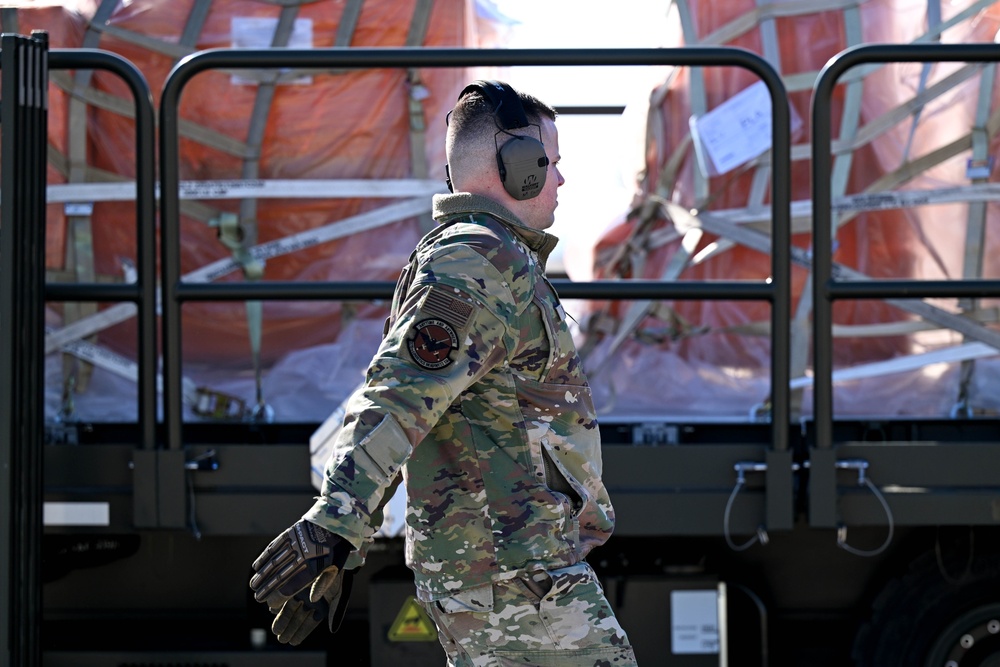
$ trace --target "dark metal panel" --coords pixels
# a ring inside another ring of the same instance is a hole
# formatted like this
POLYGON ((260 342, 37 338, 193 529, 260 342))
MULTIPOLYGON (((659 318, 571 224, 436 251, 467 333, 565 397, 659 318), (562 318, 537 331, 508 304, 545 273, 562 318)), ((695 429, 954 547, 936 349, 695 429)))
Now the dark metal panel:
POLYGON ((836 455, 832 449, 814 449, 810 451, 809 464, 809 518, 811 526, 819 528, 834 528, 837 524, 837 511, 836 474, 835 465, 836 455))
MULTIPOLYGON (((854 443, 848 442, 835 448, 838 459, 864 459, 869 465, 867 476, 880 486, 895 485, 910 487, 924 487, 931 489, 945 487, 994 487, 1000 494, 1000 446, 995 442, 971 442, 959 443, 937 442, 910 442, 854 443)), ((847 470, 840 475, 855 474, 847 470)))
POLYGON ((133 467, 138 467, 140 455, 151 456, 153 452, 136 450, 128 445, 52 445, 44 447, 45 465, 45 486, 47 491, 75 491, 98 492, 108 488, 129 491, 135 486, 139 487, 139 480, 133 481, 135 473, 133 467))
POLYGON ((664 446, 644 447, 615 446, 603 448, 603 479, 608 488, 619 493, 626 493, 630 490, 658 490, 675 489, 679 491, 709 488, 731 490, 736 481, 735 464, 742 461, 764 462, 768 449, 766 445, 754 444, 732 444, 726 445, 664 446))
POLYGON ((896 526, 969 526, 978 525, 993 526, 1000 525, 1000 488, 967 490, 963 489, 940 489, 926 492, 914 491, 894 494, 891 490, 881 489, 891 511, 890 517, 874 496, 864 488, 842 489, 845 493, 841 495, 839 503, 843 524, 847 526, 887 526, 890 521, 896 526))
POLYGON ((189 527, 188 514, 188 496, 186 483, 185 454, 184 450, 157 450, 156 486, 157 496, 157 524, 159 528, 172 529, 183 529, 189 527))
POLYGON ((194 490, 191 513, 198 530, 205 535, 254 535, 273 536, 299 519, 311 503, 317 491, 311 486, 309 448, 306 442, 286 445, 244 445, 200 446, 187 448, 189 459, 212 450, 219 467, 212 471, 191 471, 187 473, 194 490))
POLYGON ((793 471, 793 452, 789 450, 771 450, 766 453, 766 496, 767 500, 766 509, 766 519, 764 523, 770 531, 791 531, 794 524, 794 506, 790 499, 794 498, 793 471))
POLYGON ((46 501, 91 502, 98 501, 110 503, 110 525, 106 527, 49 527, 48 532, 135 532, 148 527, 188 529, 204 535, 273 535, 297 520, 308 506, 316 492, 310 483, 308 443, 288 445, 244 445, 194 446, 177 451, 135 449, 127 445, 45 446, 46 476, 46 501), (187 470, 184 458, 191 459, 211 451, 219 467, 214 470, 187 470), (171 504, 170 499, 178 496, 186 500, 182 505, 171 504), (168 491, 165 498, 160 497, 164 490, 168 491))
POLYGON ((1000 484, 996 472, 1000 459, 1000 447, 990 442, 947 443, 941 442, 888 442, 874 443, 846 443, 827 450, 813 450, 810 462, 810 523, 816 527, 834 527, 838 525, 886 525, 891 521, 899 525, 990 525, 1000 522, 1000 484), (859 483, 859 471, 855 468, 837 470, 838 463, 853 462, 864 465, 864 477, 876 487, 888 503, 890 516, 869 488, 859 483))
POLYGON ((311 503, 311 499, 316 492, 303 488, 301 492, 287 492, 269 491, 265 493, 245 491, 209 494, 205 493, 197 494, 192 505, 193 524, 200 534, 207 536, 262 536, 262 549, 274 535, 280 533, 301 518, 311 503))
POLYGON ((218 470, 191 472, 196 491, 221 491, 229 488, 256 489, 263 493, 273 490, 301 489, 305 494, 314 495, 316 490, 311 486, 309 444, 304 441, 285 445, 220 445, 216 446, 200 445, 186 448, 190 459, 212 450, 218 463, 218 470))
MULTIPOLYGON (((725 509, 731 490, 714 492, 685 491, 681 492, 655 491, 644 493, 612 493, 612 502, 616 512, 615 536, 633 537, 641 536, 721 536, 724 531, 725 509)), ((741 541, 742 536, 754 535, 761 524, 765 509, 764 492, 758 491, 742 491, 734 502, 728 533, 741 541)))
MULTIPOLYGON (((640 536, 645 535, 722 535, 728 530, 724 524, 726 504, 736 492, 736 464, 747 462, 764 464, 769 451, 767 445, 707 445, 640 447, 616 446, 603 448, 604 465, 603 478, 616 511, 616 535, 640 536)), ((791 510, 790 502, 785 501, 768 486, 766 495, 762 490, 765 480, 763 475, 749 475, 746 487, 734 498, 729 531, 731 535, 753 534, 761 524, 767 524, 765 497, 791 510)), ((791 497, 790 481, 785 493, 791 497)))
MULTIPOLYGON (((134 453, 133 463, 132 488, 133 519, 135 527, 139 528, 154 527, 158 526, 157 505, 157 476, 158 450, 137 449, 134 453)), ((94 453, 90 452, 92 459, 94 453)))

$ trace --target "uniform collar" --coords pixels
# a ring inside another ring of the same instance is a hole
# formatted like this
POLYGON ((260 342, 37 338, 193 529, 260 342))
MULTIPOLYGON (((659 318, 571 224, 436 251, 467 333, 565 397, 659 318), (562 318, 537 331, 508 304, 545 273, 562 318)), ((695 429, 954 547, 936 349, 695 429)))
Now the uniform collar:
POLYGON ((457 215, 484 213, 504 223, 532 250, 536 253, 543 265, 558 242, 557 237, 544 231, 529 227, 505 207, 488 197, 469 193, 457 193, 453 194, 434 194, 433 199, 433 218, 439 222, 457 215))

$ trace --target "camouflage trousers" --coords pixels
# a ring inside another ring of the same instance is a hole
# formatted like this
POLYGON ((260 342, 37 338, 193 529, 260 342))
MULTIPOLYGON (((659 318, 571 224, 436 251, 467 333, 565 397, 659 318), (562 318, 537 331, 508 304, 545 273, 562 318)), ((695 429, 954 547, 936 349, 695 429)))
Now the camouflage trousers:
POLYGON ((635 667, 635 658, 627 637, 617 620, 592 569, 585 562, 573 566, 549 572, 522 573, 519 577, 495 582, 491 585, 462 592, 450 598, 422 603, 437 626, 439 639, 447 654, 449 667, 635 667))

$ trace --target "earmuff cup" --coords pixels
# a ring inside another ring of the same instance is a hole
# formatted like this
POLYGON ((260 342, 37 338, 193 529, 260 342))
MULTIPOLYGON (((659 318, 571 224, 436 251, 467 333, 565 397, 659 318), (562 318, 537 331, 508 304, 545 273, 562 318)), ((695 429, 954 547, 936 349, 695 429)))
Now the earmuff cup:
POLYGON ((497 154, 498 166, 502 183, 506 191, 517 200, 525 200, 535 197, 541 192, 546 180, 548 160, 542 143, 534 138, 525 136, 515 136, 501 146, 497 154))

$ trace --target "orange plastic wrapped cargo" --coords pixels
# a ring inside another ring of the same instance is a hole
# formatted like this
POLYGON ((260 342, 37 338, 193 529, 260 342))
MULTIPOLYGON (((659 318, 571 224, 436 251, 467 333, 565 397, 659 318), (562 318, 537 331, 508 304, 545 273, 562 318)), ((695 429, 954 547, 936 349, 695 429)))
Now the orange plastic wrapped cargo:
MULTIPOLYGON (((630 303, 595 304, 584 327, 589 366, 594 369, 598 401, 605 414, 621 411, 744 416, 766 405, 770 390, 769 306, 765 303, 722 301, 677 301, 646 314, 615 350, 612 342, 630 303)), ((939 20, 928 19, 926 5, 880 0, 834 9, 828 5, 768 6, 770 15, 751 0, 717 0, 678 3, 685 28, 678 43, 737 46, 768 57, 787 83, 793 119, 792 201, 810 201, 810 162, 793 147, 809 147, 812 82, 826 61, 856 43, 910 42, 925 34, 942 42, 992 41, 1000 24, 1000 9, 979 9, 970 2, 950 3, 939 20)), ((970 76, 893 123, 884 123, 888 114, 962 67, 961 63, 930 65, 922 82, 922 64, 891 64, 864 74, 858 116, 844 119, 847 82, 839 84, 831 104, 833 139, 848 143, 849 166, 841 195, 969 184, 968 150, 940 163, 929 154, 969 133, 981 88, 979 76, 970 76), (849 132, 853 120, 860 130, 849 132)), ((657 197, 700 212, 719 213, 767 208, 770 186, 755 189, 755 160, 718 174, 699 165, 688 121, 696 109, 689 68, 678 69, 651 97, 645 167, 632 211, 606 231, 595 247, 595 277, 660 278, 682 245, 657 197), (697 178, 707 185, 699 193, 697 178)), ((862 211, 849 219, 836 232, 834 261, 872 278, 961 278, 966 202, 903 209, 862 211)), ((866 379, 836 383, 835 407, 839 414, 947 414, 959 398, 958 365, 905 372, 874 373, 866 379)), ((691 255, 704 258, 686 265, 678 280, 765 280, 770 274, 770 256, 706 232, 691 255), (724 245, 712 254, 715 241, 724 245)), ((954 332, 838 336, 834 348, 835 369, 898 358, 957 341, 954 332)), ((808 266, 794 264, 792 274, 792 314, 803 322, 793 326, 792 378, 807 376, 811 358, 811 291, 808 266)), ((836 330, 860 333, 865 326, 916 320, 913 314, 882 301, 838 301, 833 305, 836 330)), ((755 75, 741 68, 702 67, 705 114, 758 82, 755 75)), ((988 244, 981 275, 996 275, 990 250, 997 220, 991 205, 986 223, 988 244)), ((793 222, 793 245, 809 250, 808 214, 793 222)), ((802 410, 811 413, 811 394, 807 385, 802 410)), ((990 135, 987 154, 996 155, 997 141, 990 135)), ((979 404, 996 402, 981 391, 979 404)), ((769 234, 769 218, 756 227, 769 234)), ((986 92, 995 91, 992 79, 985 80, 986 92)), ((996 114, 997 97, 994 93, 989 108, 996 114)), ((975 394, 975 382, 960 389, 975 394)))
MULTIPOLYGON (((275 85, 260 146, 258 178, 303 179, 401 179, 413 176, 415 158, 411 155, 409 103, 413 92, 405 69, 357 71, 337 74, 311 73, 308 82, 275 85)), ((267 260, 264 280, 393 280, 421 233, 417 218, 410 217, 373 230, 267 260)), ((236 142, 246 142, 250 117, 258 100, 259 85, 238 82, 231 72, 213 71, 196 76, 184 90, 180 110, 182 122, 193 123, 236 142)), ((205 303, 185 306, 183 335, 185 360, 244 363, 249 350, 246 317, 242 303, 205 303)), ((256 230, 256 243, 266 243, 353 216, 393 200, 321 199, 262 199, 256 203, 256 221, 240 220, 244 235, 256 230)), ((266 364, 293 350, 333 340, 339 331, 341 312, 339 303, 265 303, 261 355, 266 364)), ((428 95, 421 102, 427 127, 422 136, 429 174, 443 183, 443 115, 464 84, 466 74, 459 69, 439 69, 420 72, 420 83, 428 95)), ((193 3, 145 0, 131 3, 112 14, 107 27, 148 36, 167 43, 179 39, 193 3)), ((393 0, 365 0, 349 45, 371 47, 405 46, 416 3, 393 0)), ((251 1, 215 0, 193 48, 202 49, 232 46, 235 19, 277 18, 281 8, 251 1)), ((181 180, 240 179, 246 158, 213 148, 190 137, 181 138, 181 180)), ((434 2, 422 44, 426 46, 476 46, 471 3, 461 2, 449 7, 434 2)), ((186 274, 232 255, 205 221, 185 216, 182 221, 182 272, 186 274)), ((116 123, 128 122, 112 113, 96 111, 93 126, 95 166, 122 174, 130 168, 128 146, 113 143, 128 134, 117 131, 116 123)), ((137 64, 157 92, 176 59, 119 39, 107 31, 100 44, 137 64)), ((333 47, 343 10, 351 3, 326 1, 300 4, 295 20, 312 22, 312 46, 333 47)), ((95 247, 100 247, 99 266, 113 273, 115 259, 132 247, 132 238, 125 232, 129 211, 124 210, 120 219, 95 229, 95 247)), ((206 202, 220 209, 239 213, 239 200, 206 202)), ((120 94, 115 82, 101 80, 109 92, 120 94)), ((221 280, 242 280, 237 273, 221 280)))
MULTIPOLYGON (((304 198, 300 195, 254 199, 198 199, 181 194, 181 271, 190 280, 244 281, 242 266, 205 273, 262 244, 279 243, 366 213, 384 217, 367 229, 268 257, 258 279, 302 281, 347 280, 394 280, 421 233, 421 214, 381 215, 381 209, 419 196, 396 191, 402 178, 444 191, 444 115, 474 71, 458 68, 329 71, 311 70, 290 74, 271 87, 260 83, 275 71, 210 71, 194 76, 183 90, 180 105, 180 177, 183 183, 222 180, 254 184, 269 179, 363 180, 396 182, 378 198, 347 195, 304 198), (235 213, 239 225, 223 240, 218 222, 235 213), (252 126, 255 112, 261 131, 255 135, 252 126)), ((204 49, 269 45, 273 39, 290 47, 484 47, 499 39, 492 18, 480 16, 475 0, 428 3, 411 0, 317 1, 275 4, 240 0, 137 0, 127 3, 67 2, 5 10, 5 18, 17 32, 48 31, 52 48, 88 46, 114 52, 136 65, 149 82, 157 112, 160 92, 169 73, 182 56, 204 49), (293 28, 287 35, 275 37, 278 22, 293 28)), ((125 84, 113 73, 97 71, 89 78, 75 119, 70 118, 68 96, 53 86, 49 141, 75 170, 73 182, 110 182, 134 180, 134 123, 127 112, 133 101, 125 84), (71 149, 67 135, 84 114, 86 136, 71 149)), ((135 203, 95 198, 86 233, 72 234, 73 219, 58 205, 50 205, 47 265, 64 279, 80 279, 92 261, 94 280, 124 280, 135 255, 135 203)), ((259 351, 265 369, 294 351, 336 343, 346 322, 382 320, 384 304, 265 301, 259 351)), ((185 373, 202 368, 243 375, 253 365, 247 311, 238 301, 185 304, 182 339, 185 373)), ((88 340, 134 360, 137 336, 133 317, 101 328, 88 340)), ((75 312, 52 303, 50 322, 56 327, 95 315, 75 312)), ((49 183, 63 184, 68 179, 55 170, 49 183)), ((429 215, 430 192, 419 195, 429 215)), ((72 73, 57 73, 66 88, 72 73)), ((102 313, 114 305, 100 304, 102 313)))
MULTIPOLYGON (((47 31, 50 48, 65 48, 81 46, 87 20, 85 15, 88 5, 77 7, 73 4, 58 2, 36 2, 28 9, 3 8, 0 12, 0 32, 29 35, 34 29, 47 31)), ((49 142, 59 155, 67 155, 69 98, 68 93, 53 82, 48 86, 49 104, 49 142)), ((46 250, 46 266, 51 269, 58 269, 64 266, 66 225, 62 206, 51 204, 47 207, 46 250)), ((50 160, 47 171, 48 184, 66 183, 66 164, 55 164, 50 160)))

